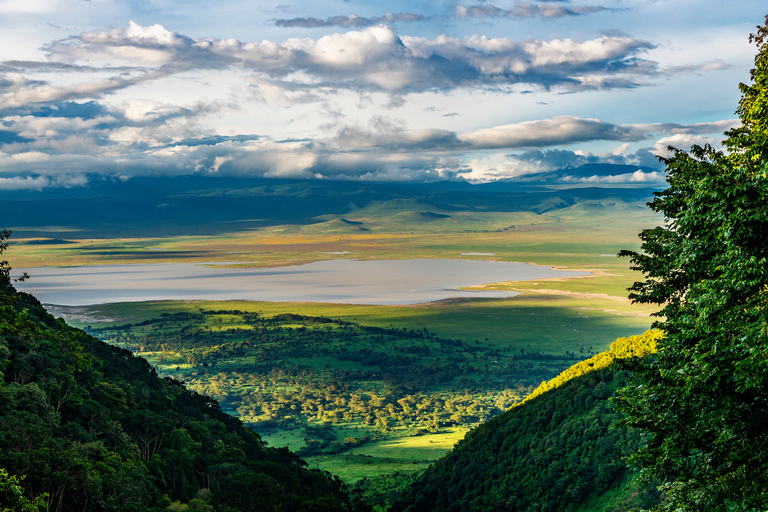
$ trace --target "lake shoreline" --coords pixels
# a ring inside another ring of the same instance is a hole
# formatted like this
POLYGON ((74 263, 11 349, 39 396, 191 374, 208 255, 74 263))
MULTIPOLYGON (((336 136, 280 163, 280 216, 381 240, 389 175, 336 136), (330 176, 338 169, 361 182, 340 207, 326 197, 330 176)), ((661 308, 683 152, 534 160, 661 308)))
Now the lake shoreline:
POLYGON ((192 263, 149 263, 64 267, 39 267, 16 270, 31 272, 32 279, 16 285, 19 289, 33 294, 44 303, 54 305, 79 306, 120 302, 139 302, 155 300, 239 300, 277 302, 311 302, 382 305, 410 305, 454 298, 508 298, 520 293, 509 290, 470 290, 462 289, 500 282, 587 276, 588 272, 570 271, 523 263, 486 260, 440 259, 372 260, 333 259, 304 264, 265 268, 229 267, 230 262, 192 263))

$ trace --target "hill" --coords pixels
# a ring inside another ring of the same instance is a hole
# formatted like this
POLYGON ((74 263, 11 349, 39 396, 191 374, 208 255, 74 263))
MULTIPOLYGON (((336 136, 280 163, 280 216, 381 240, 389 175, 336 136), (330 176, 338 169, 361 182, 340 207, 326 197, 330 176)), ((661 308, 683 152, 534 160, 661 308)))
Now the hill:
POLYGON ((259 511, 358 511, 340 481, 326 472, 308 469, 305 462, 285 448, 271 448, 239 421, 223 412, 216 401, 191 391, 175 380, 159 378, 149 363, 127 351, 107 344, 50 316, 33 296, 15 291, 6 273, 0 272, 0 408, 0 485, 0 508, 8 507, 6 489, 21 488, 28 499, 42 499, 50 511, 150 511, 154 510, 259 511))
MULTIPOLYGON (((56 241, 72 236, 80 238, 101 238, 194 235, 210 235, 275 226, 294 226, 298 229, 334 220, 338 221, 311 231, 352 232, 377 226, 387 230, 411 230, 426 223, 432 229, 449 220, 463 229, 489 229, 470 216, 517 212, 531 212, 541 214, 587 201, 603 201, 636 204, 640 211, 654 189, 654 184, 626 184, 603 187, 584 184, 556 185, 549 182, 502 182, 473 185, 465 182, 441 182, 425 184, 290 180, 257 178, 232 178, 197 176, 176 177, 136 177, 126 181, 93 177, 88 186, 20 191, 0 191, 0 215, 19 238, 47 237, 56 241), (454 217, 460 211, 464 216, 454 217)), ((623 168, 610 166, 602 172, 625 172, 623 168)))
POLYGON ((622 460, 643 443, 637 430, 610 428, 618 417, 608 398, 624 385, 626 375, 611 363, 617 359, 651 352, 660 333, 649 332, 641 336, 619 339, 608 351, 576 365, 534 392, 528 400, 474 429, 445 456, 432 466, 397 499, 389 512, 463 512, 497 510, 549 512, 617 512, 647 508, 658 503, 659 497, 655 490, 641 486, 622 460))

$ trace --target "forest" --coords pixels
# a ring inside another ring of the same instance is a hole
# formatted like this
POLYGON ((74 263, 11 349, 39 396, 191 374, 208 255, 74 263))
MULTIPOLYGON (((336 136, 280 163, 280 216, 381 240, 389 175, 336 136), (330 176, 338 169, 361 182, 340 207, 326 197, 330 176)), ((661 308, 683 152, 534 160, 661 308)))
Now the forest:
POLYGON ((620 416, 609 400, 616 390, 625 386, 627 374, 616 366, 616 361, 653 354, 661 332, 650 332, 617 340, 608 351, 581 363, 544 385, 524 404, 495 417, 472 431, 448 454, 432 466, 401 494, 390 510, 394 512, 517 510, 522 511, 555 512, 600 510, 609 511, 637 510, 658 504, 661 496, 652 485, 638 483, 637 473, 629 470, 623 459, 643 444, 641 432, 635 429, 612 427, 620 416))
MULTIPOLYGON (((374 327, 328 318, 286 314, 267 316, 236 310, 201 310, 197 313, 163 313, 160 317, 129 324, 92 328, 88 332, 147 358, 160 372, 185 382, 189 388, 212 397, 258 431, 341 424, 358 424, 379 435, 395 430, 409 436, 438 431, 441 427, 477 425, 522 399, 537 383, 552 377, 589 353, 554 355, 498 348, 485 341, 468 342, 438 337, 426 329, 418 330, 374 327)), ((340 451, 366 440, 351 438, 331 446, 310 436, 301 452, 306 455, 321 449, 340 451)))

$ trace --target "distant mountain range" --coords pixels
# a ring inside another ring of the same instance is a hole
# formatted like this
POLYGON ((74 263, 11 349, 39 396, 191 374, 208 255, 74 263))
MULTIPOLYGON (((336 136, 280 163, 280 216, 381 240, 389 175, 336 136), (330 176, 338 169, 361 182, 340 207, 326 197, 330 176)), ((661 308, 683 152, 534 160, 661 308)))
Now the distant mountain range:
POLYGON ((659 181, 628 181, 623 178, 613 182, 606 180, 639 172, 639 176, 649 176, 653 169, 609 164, 591 164, 576 168, 568 168, 525 179, 505 180, 482 184, 454 181, 422 183, 373 183, 367 182, 216 177, 199 175, 175 177, 137 177, 125 180, 96 177, 86 186, 69 188, 47 188, 40 191, 28 190, 0 191, 0 214, 5 228, 14 229, 14 238, 43 237, 57 239, 93 237, 194 235, 211 234, 287 224, 306 226, 340 218, 344 226, 355 226, 355 213, 391 215, 408 212, 407 222, 428 222, 450 217, 452 212, 506 212, 527 211, 541 213, 572 206, 585 201, 615 200, 630 203, 647 201, 653 191, 664 187, 659 181))

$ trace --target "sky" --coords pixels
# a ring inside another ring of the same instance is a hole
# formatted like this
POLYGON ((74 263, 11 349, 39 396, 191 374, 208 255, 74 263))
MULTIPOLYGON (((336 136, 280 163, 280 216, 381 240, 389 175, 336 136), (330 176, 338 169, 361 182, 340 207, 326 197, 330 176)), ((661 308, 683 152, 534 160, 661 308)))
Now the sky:
POLYGON ((738 83, 748 82, 756 48, 747 39, 768 12, 762 0, 651 0, 461 1, 217 0, 0 0, 0 190, 85 187, 97 180, 128 180, 136 176, 198 175, 415 182, 442 180, 492 181, 502 179, 530 180, 548 171, 591 163, 627 164, 639 169, 611 176, 581 176, 573 179, 613 183, 663 182, 664 175, 656 156, 667 156, 669 146, 687 150, 693 143, 719 145, 724 131, 737 125, 738 83))

